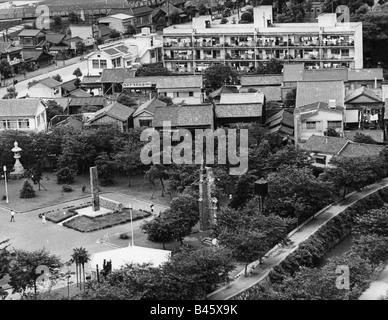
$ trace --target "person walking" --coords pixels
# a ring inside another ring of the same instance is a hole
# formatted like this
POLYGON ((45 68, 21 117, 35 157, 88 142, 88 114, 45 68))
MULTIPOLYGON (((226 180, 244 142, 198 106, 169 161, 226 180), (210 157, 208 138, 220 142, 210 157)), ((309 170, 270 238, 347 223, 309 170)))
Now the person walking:
POLYGON ((151 214, 155 213, 154 212, 154 205, 152 204, 151 203, 150 208, 151 214))
POLYGON ((12 209, 11 212, 10 210, 11 218, 10 222, 15 222, 15 213, 12 209))
POLYGON ((45 214, 42 214, 41 219, 42 217, 42 224, 45 225, 46 225, 46 221, 47 223, 46 219, 45 214))

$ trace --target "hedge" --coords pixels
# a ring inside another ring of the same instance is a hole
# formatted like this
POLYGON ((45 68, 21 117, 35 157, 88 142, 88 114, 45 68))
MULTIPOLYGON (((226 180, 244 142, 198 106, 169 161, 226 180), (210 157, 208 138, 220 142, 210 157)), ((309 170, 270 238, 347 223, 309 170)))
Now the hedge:
MULTIPOLYGON (((386 203, 388 203, 388 186, 358 201, 342 212, 340 213, 318 229, 316 233, 300 244, 299 247, 278 265, 271 270, 268 277, 272 284, 280 283, 286 278, 295 274, 301 266, 308 267, 316 267, 322 260, 325 255, 339 243, 342 239, 350 234, 354 225, 356 215, 361 215, 366 214, 369 210, 381 208, 386 203)), ((235 299, 249 299, 250 293, 255 294, 260 287, 259 283, 233 298, 235 299)))

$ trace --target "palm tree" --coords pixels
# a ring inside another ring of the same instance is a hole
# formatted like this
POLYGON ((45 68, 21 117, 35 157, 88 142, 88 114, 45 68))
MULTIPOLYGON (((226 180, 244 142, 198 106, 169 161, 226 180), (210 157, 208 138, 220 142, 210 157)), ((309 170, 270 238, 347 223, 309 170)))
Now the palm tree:
POLYGON ((77 287, 78 285, 78 275, 79 273, 79 277, 80 289, 82 289, 82 283, 81 268, 82 270, 83 276, 84 288, 85 290, 85 273, 84 266, 89 260, 90 262, 90 256, 86 249, 82 247, 78 248, 74 248, 73 251, 71 262, 74 263, 75 261, 76 265, 76 269, 77 287))

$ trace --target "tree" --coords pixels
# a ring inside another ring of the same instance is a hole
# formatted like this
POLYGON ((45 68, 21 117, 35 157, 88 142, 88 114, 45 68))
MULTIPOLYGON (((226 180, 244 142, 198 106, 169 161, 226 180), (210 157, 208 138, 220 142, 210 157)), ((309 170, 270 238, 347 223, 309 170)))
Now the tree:
POLYGON ((33 188, 33 186, 26 180, 24 183, 22 188, 20 192, 20 198, 32 198, 36 196, 35 191, 33 188))
POLYGON ((171 73, 167 68, 163 67, 163 63, 159 62, 156 63, 144 64, 139 68, 138 68, 136 72, 136 76, 142 77, 145 76, 169 76, 172 74, 171 73))
POLYGON ((293 88, 291 91, 286 94, 284 102, 284 107, 287 108, 291 108, 295 107, 296 95, 296 88, 293 88))
POLYGON ((76 49, 78 54, 82 55, 86 50, 86 47, 83 41, 78 41, 76 44, 76 49))
POLYGON ((366 215, 361 215, 356 217, 356 223, 353 231, 357 234, 366 235, 364 236, 371 235, 375 235, 383 237, 388 237, 388 207, 386 206, 381 207, 383 208, 370 210, 366 215))
POLYGON ((155 28, 158 31, 160 31, 164 29, 167 25, 165 19, 162 17, 160 17, 157 22, 155 28))
POLYGON ((12 253, 13 257, 10 263, 9 274, 11 278, 10 285, 13 289, 13 293, 17 292, 20 293, 25 294, 26 289, 33 289, 35 296, 37 293, 37 282, 39 275, 37 272, 37 268, 42 265, 48 268, 49 274, 43 274, 46 280, 51 281, 57 277, 63 264, 58 256, 50 254, 46 249, 41 249, 31 252, 23 250, 14 250, 12 253))
MULTIPOLYGON (((0 241, 0 280, 6 280, 7 274, 9 277, 9 268, 11 257, 11 253, 8 249, 9 245, 9 239, 5 240, 0 241)), ((4 284, 0 284, 0 297, 3 301, 8 295, 8 292, 3 289, 4 284)))
POLYGON ((114 29, 110 32, 109 37, 109 38, 114 39, 119 38, 121 36, 120 32, 114 29))
POLYGON ((52 76, 53 79, 59 82, 63 82, 63 80, 61 76, 59 75, 61 74, 56 74, 58 75, 52 76))
POLYGON ((132 35, 136 34, 136 29, 131 23, 126 29, 124 33, 124 35, 132 35))
POLYGON ((144 168, 144 164, 141 162, 140 155, 141 150, 144 145, 140 140, 140 129, 134 129, 130 130, 128 139, 124 141, 118 139, 114 142, 115 146, 115 151, 112 157, 113 157, 116 167, 125 172, 128 177, 128 186, 132 185, 131 184, 131 176, 138 174, 142 172, 144 168))
POLYGON ((358 132, 354 137, 353 141, 359 143, 373 144, 377 144, 377 142, 371 137, 358 132))
MULTIPOLYGON (((160 164, 155 164, 151 166, 151 168, 146 172, 145 176, 153 187, 154 188, 154 192, 156 191, 156 187, 155 180, 159 180, 161 184, 162 188, 162 198, 164 195, 165 188, 163 180, 169 179, 168 178, 168 173, 166 169, 167 168, 160 164)), ((151 199, 153 196, 152 194, 151 199)))
POLYGON ((253 21, 253 16, 250 12, 246 11, 247 12, 242 13, 241 18, 241 22, 243 21, 248 23, 252 23, 253 21))
POLYGON ((69 11, 68 17, 68 21, 71 23, 78 23, 80 21, 80 17, 76 12, 72 11, 70 13, 69 11))
POLYGON ((97 165, 98 177, 100 182, 102 186, 106 185, 111 184, 113 183, 114 173, 114 163, 109 157, 106 152, 103 152, 96 158, 95 163, 96 167, 97 165))
POLYGON ((363 235, 358 239, 356 239, 354 244, 351 250, 358 256, 363 259, 368 260, 371 264, 373 268, 383 263, 385 264, 388 260, 388 238, 380 236, 375 234, 369 235, 363 235))
POLYGON ((61 115, 64 113, 62 107, 54 100, 48 100, 46 103, 46 111, 47 119, 48 123, 52 118, 57 115, 61 115))
POLYGON ((205 70, 204 77, 204 82, 205 86, 206 86, 212 90, 216 90, 224 85, 233 84, 236 80, 237 76, 236 72, 232 70, 229 66, 222 64, 213 64, 205 70))
POLYGON ((172 98, 168 96, 160 95, 156 98, 159 100, 167 104, 167 106, 172 106, 173 104, 172 98))
POLYGON ((38 161, 32 168, 30 172, 30 177, 34 184, 38 184, 39 186, 39 192, 41 187, 40 182, 42 179, 43 172, 40 161, 39 163, 38 161))
POLYGON ((288 231, 288 227, 293 221, 289 219, 284 219, 278 216, 272 215, 263 215, 258 208, 258 204, 256 200, 252 200, 245 208, 237 211, 229 208, 224 208, 217 214, 216 221, 216 227, 215 231, 220 244, 225 246, 230 249, 235 259, 245 262, 245 275, 247 275, 247 270, 248 264, 256 260, 261 260, 264 255, 274 246, 285 239, 288 231))
POLYGON ((256 73, 261 74, 280 74, 282 71, 283 67, 283 63, 280 61, 274 58, 273 58, 266 62, 263 63, 261 62, 260 61, 256 70, 256 73))
POLYGON ((81 70, 79 69, 81 68, 78 68, 74 70, 73 75, 77 77, 78 78, 82 76, 83 75, 81 70))
POLYGON ((2 79, 9 78, 12 74, 12 67, 8 61, 6 60, 8 59, 1 59, 0 62, 0 69, 1 77, 2 79))
POLYGON ((122 93, 117 99, 117 103, 118 102, 129 107, 136 106, 137 106, 137 103, 135 99, 126 94, 122 93))
POLYGON ((70 261, 76 264, 77 285, 78 287, 78 276, 79 274, 79 279, 80 289, 82 289, 82 283, 81 272, 83 275, 84 291, 85 289, 85 273, 84 266, 90 259, 89 254, 85 248, 81 247, 79 248, 74 248, 73 251, 72 257, 70 261))
POLYGON ((173 231, 170 225, 170 221, 167 219, 161 217, 157 217, 149 222, 145 222, 142 226, 141 224, 141 228, 146 235, 147 233, 147 238, 149 241, 156 242, 162 242, 163 248, 164 251, 165 249, 165 243, 174 240, 173 233, 173 231))
POLYGON ((74 178, 76 174, 75 171, 67 167, 64 167, 57 172, 57 183, 60 184, 71 184, 73 181, 74 183, 74 178))
POLYGON ((16 92, 16 90, 14 86, 12 86, 7 88, 7 95, 6 93, 3 97, 3 99, 16 99, 16 98, 18 94, 18 92, 16 92))
POLYGON ((343 197, 345 197, 350 188, 351 189, 359 190, 367 185, 379 180, 384 174, 384 164, 379 157, 370 157, 367 156, 363 157, 333 157, 330 162, 333 167, 326 170, 321 178, 327 181, 332 181, 338 190, 343 190, 343 197))
POLYGON ((53 17, 53 25, 58 28, 61 28, 63 24, 63 20, 62 20, 61 16, 57 15, 53 17))
POLYGON ((314 176, 312 169, 307 167, 298 168, 296 165, 289 166, 281 165, 276 172, 269 174, 267 178, 268 184, 268 195, 265 201, 265 210, 283 217, 297 218, 298 221, 306 219, 333 201, 334 197, 334 186, 332 182, 323 180, 314 176))
POLYGON ((178 10, 175 10, 171 12, 168 17, 171 22, 171 24, 175 24, 179 23, 180 19, 180 12, 179 14, 178 10))

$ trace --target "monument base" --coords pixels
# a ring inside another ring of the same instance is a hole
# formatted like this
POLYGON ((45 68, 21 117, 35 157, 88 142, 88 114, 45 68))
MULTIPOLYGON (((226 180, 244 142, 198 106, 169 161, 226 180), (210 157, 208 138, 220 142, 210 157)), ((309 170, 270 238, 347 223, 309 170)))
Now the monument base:
POLYGON ((19 179, 21 179, 23 177, 24 173, 24 171, 20 172, 11 172, 9 175, 10 178, 14 180, 19 179))
POLYGON ((81 217, 81 215, 85 215, 91 217, 95 217, 111 213, 113 212, 112 210, 104 208, 100 208, 100 210, 94 211, 92 206, 88 207, 86 207, 81 209, 77 209, 76 211, 81 217))

